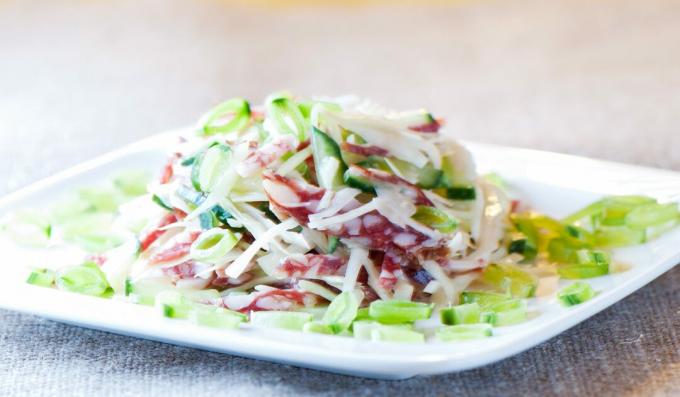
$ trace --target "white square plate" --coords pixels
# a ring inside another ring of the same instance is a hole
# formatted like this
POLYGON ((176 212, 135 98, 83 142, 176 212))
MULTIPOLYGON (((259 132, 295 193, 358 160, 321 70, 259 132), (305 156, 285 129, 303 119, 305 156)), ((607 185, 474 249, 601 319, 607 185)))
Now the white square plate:
MULTIPOLYGON (((85 296, 29 285, 24 282, 28 272, 24 265, 37 265, 43 259, 6 241, 0 242, 3 255, 3 276, 0 280, 0 307, 33 314, 76 325, 191 347, 359 376, 394 379, 464 370, 498 361, 537 345, 608 307, 648 283, 680 262, 680 228, 644 245, 615 251, 615 258, 632 266, 630 270, 590 280, 591 285, 600 292, 595 298, 583 304, 570 308, 561 307, 552 295, 530 299, 531 318, 527 323, 495 329, 493 338, 456 344, 429 343, 422 345, 408 345, 366 342, 345 338, 271 330, 258 330, 246 327, 239 330, 218 330, 195 326, 185 321, 162 318, 149 307, 85 296)), ((509 181, 518 197, 535 209, 559 218, 604 195, 621 194, 644 194, 667 200, 680 201, 680 173, 632 166, 539 151, 468 143, 475 157, 480 173, 494 171, 509 181)), ((156 173, 164 163, 175 133, 171 132, 149 138, 27 187, 0 200, 0 214, 19 207, 38 207, 76 187, 96 184, 119 170, 137 168, 156 173)))

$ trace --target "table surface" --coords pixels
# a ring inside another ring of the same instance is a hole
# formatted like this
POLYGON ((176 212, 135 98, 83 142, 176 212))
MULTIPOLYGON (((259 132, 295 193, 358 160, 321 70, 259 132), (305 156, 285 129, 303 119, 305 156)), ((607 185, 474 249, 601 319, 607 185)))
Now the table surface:
MULTIPOLYGON (((323 5, 307 3, 271 6, 217 1, 125 1, 0 1, 0 176, 0 193, 9 192, 62 169, 148 135, 192 122, 201 112, 223 98, 239 95, 259 101, 270 91, 286 88, 304 95, 357 93, 396 108, 425 106, 446 117, 448 131, 458 138, 558 151, 625 162, 680 170, 680 66, 680 3, 671 1, 490 0, 409 4, 323 5)), ((0 389, 4 395, 134 395, 157 396, 225 394, 232 395, 429 395, 680 395, 680 268, 676 268, 616 305, 567 332, 520 355, 480 369, 453 374, 394 382, 360 379, 183 348, 69 326, 26 315, 0 311, 0 389)))

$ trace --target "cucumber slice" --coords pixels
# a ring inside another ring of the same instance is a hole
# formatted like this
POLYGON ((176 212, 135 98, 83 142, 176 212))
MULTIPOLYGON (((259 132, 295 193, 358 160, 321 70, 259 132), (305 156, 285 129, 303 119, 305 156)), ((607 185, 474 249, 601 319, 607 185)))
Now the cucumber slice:
POLYGON ((15 242, 24 245, 40 247, 48 244, 52 233, 52 228, 51 224, 46 216, 40 212, 28 210, 19 210, 10 214, 3 222, 0 226, 0 230, 15 242))
POLYGON ((331 327, 324 323, 319 321, 310 321, 312 322, 305 323, 302 330, 306 333, 329 334, 336 334, 331 327))
POLYGON ((482 274, 482 280, 498 289, 509 291, 513 297, 525 298, 534 296, 538 283, 537 277, 521 269, 519 266, 511 264, 491 264, 485 268, 482 274))
POLYGON ((121 202, 120 195, 114 189, 107 187, 104 188, 100 187, 87 187, 79 189, 78 193, 79 197, 89 205, 89 209, 95 212, 116 212, 121 202))
POLYGON ((170 282, 165 279, 159 279, 144 279, 134 282, 129 279, 126 280, 125 285, 125 295, 134 303, 153 306, 156 300, 156 296, 163 291, 173 290, 175 287, 170 282))
POLYGON ((617 227, 600 227, 595 233, 595 239, 597 247, 615 248, 641 244, 646 241, 646 229, 635 229, 622 226, 617 227))
POLYGON ((259 311, 257 312, 252 312, 250 322, 253 326, 267 328, 274 328, 298 331, 302 331, 305 324, 312 321, 313 317, 310 313, 286 311, 259 311))
POLYGON ((362 191, 367 193, 376 194, 375 188, 372 182, 361 173, 359 169, 354 167, 351 167, 345 171, 343 178, 345 182, 348 186, 356 188, 362 191))
POLYGON ((392 172, 391 168, 386 162, 384 158, 375 156, 370 156, 364 160, 355 164, 363 168, 372 169, 376 169, 381 170, 387 172, 392 172))
POLYGON ((460 297, 461 302, 466 303, 478 303, 482 307, 490 305, 496 303, 506 301, 510 299, 510 295, 491 292, 481 291, 465 291, 461 293, 460 297))
POLYGON ((52 287, 55 282, 55 272, 51 270, 47 269, 39 269, 31 272, 29 276, 26 281, 26 283, 38 286, 45 287, 52 287))
POLYGON ((329 254, 333 254, 336 250, 339 244, 339 238, 336 236, 329 236, 328 240, 328 244, 327 253, 329 254))
POLYGON ((443 342, 457 342, 484 338, 493 336, 492 327, 490 324, 466 324, 462 325, 457 325, 441 327, 436 330, 435 334, 438 339, 443 342))
POLYGON ((567 279, 581 279, 598 277, 603 276, 609 274, 608 266, 578 265, 580 264, 561 264, 557 266, 557 271, 560 277, 567 279))
POLYGON ((386 325, 370 320, 358 320, 353 322, 352 329, 353 335, 355 339, 366 340, 371 340, 371 335, 373 330, 381 328, 389 328, 405 330, 409 331, 414 329, 412 324, 402 324, 386 325))
POLYGON ((357 310, 357 314, 354 321, 371 320, 368 307, 364 307, 357 310))
POLYGON ((446 197, 453 200, 458 200, 465 201, 472 200, 476 199, 476 189, 472 186, 464 185, 466 186, 455 186, 446 188, 446 197))
POLYGON ((609 266, 611 261, 608 255, 601 251, 595 251, 586 249, 582 249, 575 252, 571 258, 570 263, 557 265, 557 272, 562 278, 571 279, 579 279, 597 277, 605 275, 609 273, 609 266))
POLYGON ((187 319, 192 309, 192 307, 190 303, 179 291, 167 290, 157 294, 155 298, 155 305, 164 317, 172 318, 187 319))
POLYGON ((420 332, 411 330, 389 327, 379 327, 371 330, 371 340, 374 342, 386 342, 409 343, 425 343, 425 336, 420 332))
POLYGON ((219 205, 215 205, 211 210, 214 215, 218 221, 225 225, 228 225, 228 220, 234 217, 228 211, 221 206, 219 205))
POLYGON ((434 305, 425 303, 402 300, 392 300, 388 301, 378 300, 371 303, 369 307, 369 313, 370 317, 384 324, 396 324, 413 322, 417 320, 423 320, 428 319, 431 315, 434 305))
MULTIPOLYGON (((442 173, 439 185, 445 188, 452 188, 474 186, 473 180, 469 178, 471 177, 465 168, 467 166, 464 161, 463 157, 470 156, 463 148, 455 147, 454 153, 442 156, 442 163, 441 167, 442 173)), ((451 194, 461 194, 462 191, 453 190, 451 194)))
POLYGON ((416 221, 434 229, 442 233, 453 233, 458 227, 459 222, 454 218, 442 211, 436 208, 428 206, 421 206, 416 206, 416 213, 411 217, 416 221))
POLYGON ((434 123, 436 122, 436 120, 431 113, 423 109, 405 112, 400 113, 395 119, 408 127, 417 127, 434 123))
POLYGON ((585 282, 576 282, 560 290, 557 294, 557 298, 563 305, 568 307, 576 305, 584 302, 594 297, 596 294, 595 292, 589 284, 585 282))
POLYGON ((112 291, 106 279, 105 275, 96 263, 88 262, 84 263, 84 264, 66 269, 58 273, 56 279, 56 285, 58 289, 71 292, 94 296, 103 296, 112 291))
POLYGON ((151 179, 147 172, 139 170, 129 170, 124 172, 123 172, 114 177, 113 182, 114 186, 123 194, 132 197, 139 196, 145 194, 147 190, 147 185, 151 179))
POLYGON ((199 214, 199 223, 202 230, 209 230, 218 226, 218 221, 212 211, 209 211, 199 214))
POLYGON ((419 169, 416 185, 421 188, 426 189, 432 189, 438 186, 440 183, 443 173, 442 171, 437 169, 429 162, 425 167, 419 169))
POLYGON ((347 291, 340 294, 332 300, 323 317, 322 322, 330 328, 333 333, 338 334, 348 329, 357 315, 358 308, 360 303, 363 299, 363 293, 357 290, 358 291, 347 291))
POLYGON ((343 174, 347 168, 342 159, 340 149, 337 143, 328 135, 317 128, 313 128, 312 133, 312 152, 314 160, 318 182, 321 187, 327 189, 335 189, 343 185, 343 174))
POLYGON ((155 194, 153 195, 152 196, 152 201, 157 204, 161 207, 169 211, 173 211, 173 207, 167 201, 163 199, 159 196, 155 194))
POLYGON ((509 249, 509 253, 520 253, 524 258, 525 263, 534 260, 538 252, 539 240, 539 233, 534 223, 530 218, 518 216, 513 218, 512 221, 523 238, 513 239, 510 244, 509 249))
POLYGON ((527 320, 527 310, 525 301, 518 299, 514 299, 506 301, 492 304, 483 308, 483 311, 480 317, 482 322, 488 323, 494 326, 504 326, 517 324, 527 320))
MULTIPOLYGON (((199 191, 193 190, 186 186, 180 186, 175 192, 177 196, 189 204, 197 207, 204 202, 206 198, 205 194, 199 191)), ((198 185, 198 171, 196 171, 196 177, 194 180, 193 169, 192 170, 192 184, 195 188, 194 182, 198 185)))
POLYGON ((247 316, 237 312, 218 307, 195 308, 188 313, 189 321, 197 325, 214 328, 229 329, 235 329, 239 327, 239 325, 247 320, 247 316))
POLYGON ((480 322, 480 304, 476 303, 469 303, 441 309, 440 314, 441 322, 446 325, 469 324, 474 324, 480 322))

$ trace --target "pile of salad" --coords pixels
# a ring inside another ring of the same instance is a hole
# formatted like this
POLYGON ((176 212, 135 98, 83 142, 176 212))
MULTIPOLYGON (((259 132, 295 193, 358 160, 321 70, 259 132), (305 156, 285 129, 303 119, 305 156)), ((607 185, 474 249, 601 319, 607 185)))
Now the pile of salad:
POLYGON ((445 122, 424 110, 395 112, 354 97, 306 100, 284 93, 272 94, 260 108, 239 97, 220 104, 201 118, 195 128, 181 135, 157 179, 134 170, 118 175, 106 186, 84 188, 45 211, 23 210, 7 215, 2 230, 22 244, 48 247, 65 246, 79 251, 83 262, 57 267, 42 262, 29 274, 28 283, 84 294, 156 306, 165 317, 184 318, 205 326, 232 328, 245 325, 349 336, 376 341, 421 342, 433 336, 444 342, 491 336, 493 328, 527 321, 527 298, 533 297, 544 279, 578 280, 553 293, 566 306, 582 303, 597 294, 583 279, 607 275, 615 269, 608 248, 640 244, 676 226, 680 218, 677 203, 662 203, 644 196, 607 197, 560 221, 531 211, 518 200, 509 198, 503 181, 497 175, 477 175, 472 156, 463 146, 440 133, 445 122), (432 329, 419 326, 427 321, 439 324, 432 329))

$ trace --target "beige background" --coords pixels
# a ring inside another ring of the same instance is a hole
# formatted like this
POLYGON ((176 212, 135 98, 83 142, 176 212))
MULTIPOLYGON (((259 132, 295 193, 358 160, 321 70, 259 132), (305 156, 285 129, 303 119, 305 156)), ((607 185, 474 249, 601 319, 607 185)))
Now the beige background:
MULTIPOLYGON (((346 6, 306 2, 291 6, 202 1, 4 1, 0 2, 0 193, 8 192, 61 169, 156 132, 192 122, 198 114, 221 99, 240 94, 259 102, 269 91, 286 88, 305 95, 357 93, 398 108, 425 106, 446 117, 448 130, 458 138, 551 150, 680 170, 680 1, 652 1, 504 0, 354 5, 346 6)), ((189 395, 319 394, 328 395, 424 394, 489 395, 680 395, 680 269, 675 269, 634 295, 570 331, 519 356, 485 368, 458 374, 398 382, 363 380, 180 348, 67 326, 29 316, 0 311, 0 395, 189 395)))

